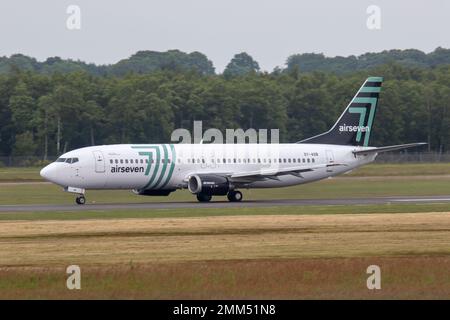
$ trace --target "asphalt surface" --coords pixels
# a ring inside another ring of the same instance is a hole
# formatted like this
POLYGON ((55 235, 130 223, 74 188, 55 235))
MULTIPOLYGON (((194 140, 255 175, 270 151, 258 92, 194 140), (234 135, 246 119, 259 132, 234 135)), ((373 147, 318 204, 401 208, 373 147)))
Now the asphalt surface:
POLYGON ((301 206, 324 205, 364 205, 396 203, 420 203, 424 204, 437 203, 445 203, 450 202, 450 195, 448 196, 431 196, 397 197, 364 198, 344 199, 304 199, 282 200, 244 200, 238 203, 233 203, 226 201, 213 201, 208 203, 190 202, 160 202, 117 204, 88 204, 83 205, 69 204, 18 205, 0 205, 0 212, 26 212, 49 211, 74 211, 97 210, 156 209, 185 209, 208 208, 234 208, 257 207, 301 206))

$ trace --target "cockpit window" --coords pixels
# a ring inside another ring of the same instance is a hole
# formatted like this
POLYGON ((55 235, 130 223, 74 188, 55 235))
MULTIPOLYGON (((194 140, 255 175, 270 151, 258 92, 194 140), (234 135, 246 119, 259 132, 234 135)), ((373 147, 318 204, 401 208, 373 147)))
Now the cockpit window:
POLYGON ((79 159, 75 157, 76 158, 59 158, 54 162, 64 162, 72 164, 78 162, 79 160, 79 159))

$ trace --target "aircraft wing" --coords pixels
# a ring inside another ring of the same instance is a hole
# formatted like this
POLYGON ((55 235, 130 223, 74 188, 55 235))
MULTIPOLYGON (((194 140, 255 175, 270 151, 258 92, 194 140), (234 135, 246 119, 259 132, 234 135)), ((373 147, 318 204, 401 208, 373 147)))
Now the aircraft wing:
POLYGON ((378 153, 392 151, 404 149, 414 147, 425 145, 428 143, 414 143, 398 145, 379 147, 368 148, 359 150, 355 150, 352 152, 356 155, 357 154, 363 154, 378 153))
POLYGON ((302 173, 313 171, 318 169, 323 168, 341 165, 342 164, 320 164, 322 165, 306 166, 296 166, 285 168, 273 168, 263 169, 255 171, 251 171, 232 173, 226 175, 231 180, 236 182, 251 181, 267 180, 268 179, 279 180, 278 177, 284 175, 291 175, 296 176, 302 178, 302 173))

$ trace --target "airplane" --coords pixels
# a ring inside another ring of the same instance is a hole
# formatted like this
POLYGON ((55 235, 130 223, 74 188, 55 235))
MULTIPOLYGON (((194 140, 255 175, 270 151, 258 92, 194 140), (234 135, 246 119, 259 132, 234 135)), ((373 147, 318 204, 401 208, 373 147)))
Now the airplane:
POLYGON ((215 196, 226 196, 231 203, 243 200, 242 189, 284 187, 312 182, 345 173, 366 164, 373 162, 379 153, 420 146, 427 143, 416 143, 379 147, 368 146, 370 140, 383 78, 379 77, 368 77, 336 122, 328 131, 295 143, 276 144, 272 143, 260 144, 124 144, 93 146, 77 149, 66 153, 40 171, 40 175, 46 180, 63 187, 64 191, 77 194, 76 203, 81 205, 86 203, 85 192, 91 189, 130 189, 138 195, 151 196, 166 196, 179 189, 188 189, 201 202, 208 202, 215 196))

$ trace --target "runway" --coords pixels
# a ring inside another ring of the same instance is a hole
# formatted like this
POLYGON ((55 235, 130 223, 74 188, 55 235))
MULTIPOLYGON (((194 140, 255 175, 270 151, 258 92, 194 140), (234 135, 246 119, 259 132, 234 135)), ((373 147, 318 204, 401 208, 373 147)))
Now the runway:
POLYGON ((331 205, 370 205, 377 204, 381 205, 388 204, 411 203, 423 204, 430 203, 450 203, 450 196, 412 196, 408 197, 386 197, 364 198, 332 199, 297 199, 275 200, 249 200, 236 203, 225 201, 213 201, 208 203, 190 202, 159 202, 137 203, 103 204, 88 204, 83 205, 69 204, 6 205, 0 205, 0 212, 31 212, 54 211, 76 211, 97 210, 101 211, 108 210, 124 210, 128 209, 132 210, 141 209, 186 209, 209 208, 237 208, 260 207, 300 206, 331 205))

